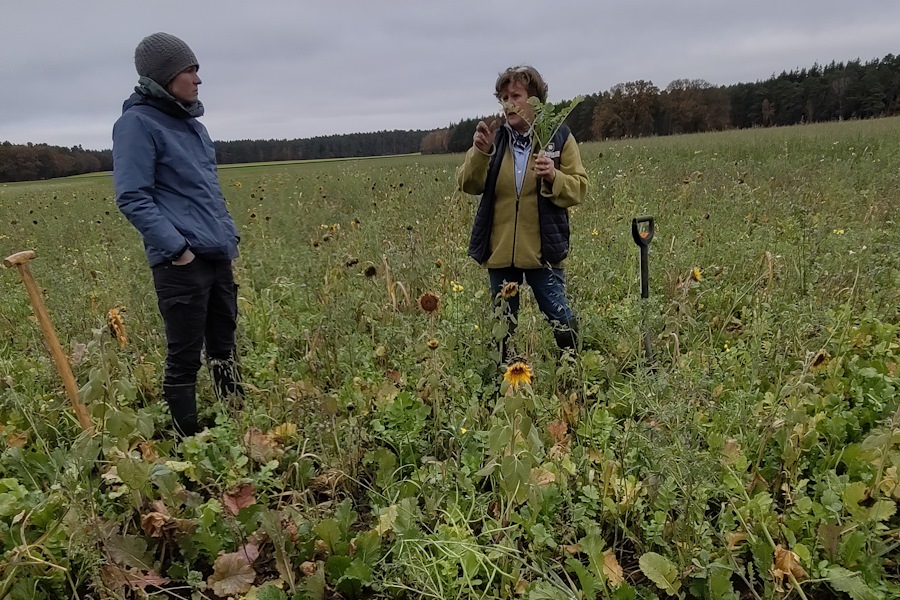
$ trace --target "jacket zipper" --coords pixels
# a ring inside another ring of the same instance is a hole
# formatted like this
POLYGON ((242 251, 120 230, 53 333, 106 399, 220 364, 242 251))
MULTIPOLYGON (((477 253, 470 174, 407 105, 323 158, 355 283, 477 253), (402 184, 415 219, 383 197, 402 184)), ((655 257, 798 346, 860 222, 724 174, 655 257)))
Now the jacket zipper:
MULTIPOLYGON (((517 230, 519 209, 521 193, 521 189, 516 185, 517 193, 515 208, 513 244, 511 262, 511 267, 515 267, 515 253, 517 242, 517 230)), ((517 184, 517 174, 515 171, 515 154, 510 146, 508 150, 513 156, 513 174, 517 184)), ((528 162, 527 160, 525 170, 527 175, 528 167, 528 162)), ((524 174, 523 176, 522 187, 524 187, 524 174)))
POLYGON ((515 267, 515 253, 517 241, 517 232, 518 218, 520 198, 520 192, 517 191, 517 196, 515 208, 514 232, 513 241, 513 245, 511 261, 511 266, 515 267))

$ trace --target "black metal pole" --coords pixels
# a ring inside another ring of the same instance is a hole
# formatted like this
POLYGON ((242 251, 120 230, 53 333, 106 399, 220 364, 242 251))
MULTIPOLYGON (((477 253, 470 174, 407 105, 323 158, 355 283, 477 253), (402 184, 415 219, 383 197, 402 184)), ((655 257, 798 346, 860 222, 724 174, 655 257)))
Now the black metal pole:
POLYGON ((640 251, 641 286, 641 295, 642 299, 649 299, 649 270, 648 266, 649 254, 649 246, 641 246, 640 251))
POLYGON ((641 285, 643 339, 644 352, 648 361, 653 359, 653 355, 650 336, 647 325, 647 303, 649 296, 649 246, 655 231, 654 220, 652 216, 645 215, 632 219, 632 233, 633 239, 640 249, 640 263, 641 285), (640 223, 647 223, 647 231, 640 232, 640 223))

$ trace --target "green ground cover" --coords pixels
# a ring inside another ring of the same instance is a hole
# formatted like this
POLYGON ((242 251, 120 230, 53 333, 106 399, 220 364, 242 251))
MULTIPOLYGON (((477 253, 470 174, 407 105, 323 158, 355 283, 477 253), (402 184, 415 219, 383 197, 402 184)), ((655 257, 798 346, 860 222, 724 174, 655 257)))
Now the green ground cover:
POLYGON ((15 271, 0 272, 0 599, 137 597, 360 598, 890 598, 900 596, 900 473, 900 333, 900 236, 896 227, 900 181, 900 119, 582 144, 592 189, 586 202, 572 212, 573 248, 567 267, 570 295, 585 334, 578 360, 558 360, 549 329, 526 292, 515 343, 535 373, 531 385, 506 385, 492 355, 494 323, 485 274, 465 253, 475 200, 455 191, 456 155, 234 167, 221 170, 221 185, 243 237, 236 273, 240 288, 239 344, 249 393, 243 406, 214 402, 207 373, 201 372, 201 413, 214 426, 192 439, 175 444, 159 391, 164 357, 162 328, 139 238, 115 207, 109 176, 0 186, 0 254, 36 250, 32 268, 98 430, 94 437, 81 434, 15 271), (644 213, 657 219, 650 255, 650 300, 639 301, 638 251, 631 239, 631 219, 644 213), (122 346, 107 331, 107 311, 122 306, 128 342, 122 346), (426 314, 416 300, 427 291, 440 297, 438 310, 426 314), (656 361, 643 360, 641 336, 650 331, 656 361))

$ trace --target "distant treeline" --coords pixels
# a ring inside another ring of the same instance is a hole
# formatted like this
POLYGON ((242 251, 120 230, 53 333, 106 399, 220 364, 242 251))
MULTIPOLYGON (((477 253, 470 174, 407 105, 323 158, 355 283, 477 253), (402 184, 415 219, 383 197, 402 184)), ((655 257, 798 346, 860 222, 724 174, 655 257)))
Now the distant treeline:
MULTIPOLYGON (((714 131, 735 128, 760 127, 900 115, 900 57, 890 55, 863 64, 859 60, 781 73, 764 81, 717 87, 703 80, 674 80, 662 91, 651 82, 642 80, 618 84, 609 91, 586 96, 566 120, 577 140, 584 141, 714 131)), ((469 148, 476 124, 482 117, 475 117, 430 133, 423 142, 422 153, 462 152, 469 148)))
POLYGON ((40 144, 14 145, 9 142, 1 142, 0 147, 0 182, 24 181, 54 178, 112 169, 112 154, 110 150, 95 151, 83 149, 79 146, 69 148, 40 144))
MULTIPOLYGON (((900 57, 890 54, 863 64, 858 60, 781 73, 764 81, 723 86, 715 86, 703 80, 677 79, 661 90, 649 81, 640 80, 618 84, 608 91, 587 95, 566 120, 578 140, 583 141, 714 131, 736 128, 760 127, 900 115, 900 57)), ((428 154, 465 151, 470 145, 475 126, 482 117, 473 117, 441 129, 430 131, 385 131, 325 136, 290 140, 247 140, 216 142, 219 164, 372 156, 421 152, 428 154)), ((28 144, 16 146, 4 141, 0 146, 0 182, 44 179, 112 169, 111 152, 28 144)))
POLYGON ((221 164, 315 159, 344 158, 419 153, 423 140, 429 131, 411 131, 395 130, 389 131, 323 136, 302 139, 286 140, 258 140, 216 141, 217 160, 221 164))

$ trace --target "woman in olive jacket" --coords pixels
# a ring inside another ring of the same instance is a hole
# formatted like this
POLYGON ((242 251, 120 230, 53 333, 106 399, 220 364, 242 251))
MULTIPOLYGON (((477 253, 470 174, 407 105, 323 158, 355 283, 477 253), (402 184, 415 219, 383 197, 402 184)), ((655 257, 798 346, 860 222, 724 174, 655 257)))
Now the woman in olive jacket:
POLYGON ((562 264, 569 251, 569 229, 568 208, 578 204, 586 197, 588 181, 577 143, 567 127, 561 127, 543 154, 537 152, 532 131, 535 109, 526 101, 533 96, 546 103, 548 85, 532 66, 511 67, 499 75, 495 85, 495 96, 504 105, 505 123, 494 131, 483 121, 478 123, 471 147, 457 173, 459 188, 466 193, 481 196, 470 240, 469 255, 488 270, 491 292, 495 302, 503 302, 510 325, 508 332, 500 344, 500 362, 508 362, 514 357, 508 341, 514 330, 519 306, 519 286, 526 283, 530 286, 540 310, 551 324, 556 342, 561 350, 574 352, 577 348, 578 328, 577 321, 566 296, 565 275, 562 264))

